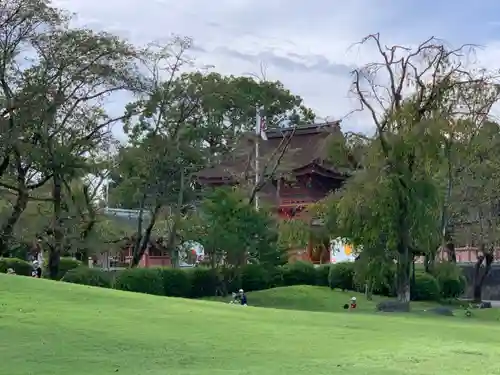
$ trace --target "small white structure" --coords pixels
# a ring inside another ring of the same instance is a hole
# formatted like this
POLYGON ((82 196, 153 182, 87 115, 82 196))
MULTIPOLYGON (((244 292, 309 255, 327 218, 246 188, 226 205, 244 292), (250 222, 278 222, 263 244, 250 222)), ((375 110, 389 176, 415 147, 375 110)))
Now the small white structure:
POLYGON ((180 246, 180 267, 191 267, 200 262, 203 261, 205 255, 204 252, 204 247, 200 243, 193 241, 187 241, 180 246), (195 258, 195 262, 193 265, 185 261, 191 258, 195 258), (189 254, 195 255, 190 258, 189 254))

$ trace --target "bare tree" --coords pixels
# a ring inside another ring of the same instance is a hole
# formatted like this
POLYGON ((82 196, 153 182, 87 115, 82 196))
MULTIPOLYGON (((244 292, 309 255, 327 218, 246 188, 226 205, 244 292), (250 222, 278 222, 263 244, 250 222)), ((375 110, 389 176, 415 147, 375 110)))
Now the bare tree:
MULTIPOLYGON (((371 34, 364 38, 360 43, 374 45, 380 57, 379 61, 370 63, 353 71, 352 92, 359 101, 362 110, 367 110, 376 128, 376 139, 380 147, 384 174, 391 180, 399 212, 398 217, 393 218, 397 223, 398 298, 406 303, 410 299, 410 267, 412 256, 412 222, 411 201, 414 178, 422 158, 430 157, 430 150, 421 142, 427 131, 447 133, 447 128, 432 124, 447 124, 466 119, 471 121, 479 126, 485 119, 493 103, 497 100, 498 92, 495 82, 495 77, 485 70, 474 70, 467 66, 467 60, 473 52, 473 46, 464 45, 456 49, 448 47, 444 42, 432 37, 413 47, 396 45, 386 46, 381 42, 379 34, 371 34)), ((447 219, 443 225, 447 225, 447 219)))

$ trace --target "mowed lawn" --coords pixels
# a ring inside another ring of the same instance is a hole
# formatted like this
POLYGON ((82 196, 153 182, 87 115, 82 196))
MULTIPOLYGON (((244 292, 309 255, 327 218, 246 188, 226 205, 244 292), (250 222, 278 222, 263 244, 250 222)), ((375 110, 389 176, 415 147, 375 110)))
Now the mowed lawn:
POLYGON ((208 301, 196 301, 157 297, 0 274, 0 374, 17 375, 81 375, 120 374, 124 375, 169 374, 256 374, 261 375, 330 374, 369 375, 434 374, 500 374, 500 326, 495 322, 439 317, 425 318, 418 316, 338 312, 330 313, 244 307, 208 301))

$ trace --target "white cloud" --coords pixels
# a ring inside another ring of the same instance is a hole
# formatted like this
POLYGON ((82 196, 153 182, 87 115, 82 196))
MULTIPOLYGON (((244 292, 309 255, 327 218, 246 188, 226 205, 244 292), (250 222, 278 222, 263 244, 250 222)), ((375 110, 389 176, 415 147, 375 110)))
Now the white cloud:
MULTIPOLYGON (((350 82, 349 71, 352 66, 372 61, 376 55, 374 49, 352 45, 367 34, 379 31, 387 43, 409 44, 417 42, 424 39, 434 32, 446 31, 446 25, 454 21, 446 13, 446 6, 442 14, 414 13, 408 14, 408 9, 416 9, 412 1, 397 3, 387 0, 353 0, 346 2, 315 0, 221 0, 210 2, 199 0, 57 0, 55 4, 78 14, 78 24, 98 29, 105 29, 119 34, 136 43, 167 40, 172 33, 194 38, 195 44, 203 52, 196 52, 197 61, 201 64, 213 64, 218 72, 235 74, 260 73, 260 63, 265 64, 268 78, 280 80, 294 92, 302 96, 307 104, 317 111, 318 115, 341 117, 357 106, 348 93, 350 82), (425 27, 426 20, 437 29, 432 31, 425 27), (412 19, 411 25, 404 21, 412 19)), ((358 114, 345 121, 345 127, 358 131, 371 129, 369 117, 358 114)), ((499 61, 500 51, 497 43, 495 48, 486 49, 481 60, 493 67, 499 61)), ((468 27, 474 28, 476 25, 464 25, 464 29, 468 27)))

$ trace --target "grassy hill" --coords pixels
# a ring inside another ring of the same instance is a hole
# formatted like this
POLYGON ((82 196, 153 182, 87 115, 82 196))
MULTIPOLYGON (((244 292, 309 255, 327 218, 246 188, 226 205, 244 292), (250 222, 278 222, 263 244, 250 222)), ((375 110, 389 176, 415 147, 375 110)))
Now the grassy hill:
MULTIPOLYGON (((323 287, 302 285, 302 286, 281 287, 265 290, 247 293, 250 306, 292 310, 314 311, 321 312, 344 312, 343 305, 349 302, 354 295, 357 299, 358 305, 358 311, 369 312, 374 312, 378 302, 389 299, 385 297, 374 296, 372 301, 367 301, 363 294, 354 292, 344 292, 337 290, 332 291, 329 287, 323 287)), ((411 304, 414 311, 421 311, 436 306, 436 304, 419 302, 411 304)), ((230 297, 224 298, 209 298, 214 301, 227 302, 230 297)))
MULTIPOLYGON (((497 324, 454 318, 423 318, 410 315, 383 315, 349 312, 328 313, 244 307, 207 301, 198 301, 157 297, 14 276, 0 275, 0 374, 19 375, 33 374, 44 375, 102 375, 107 374, 138 375, 257 374, 261 375, 296 374, 398 375, 407 374, 427 375, 448 373, 456 375, 473 374, 500 374, 496 360, 500 354, 500 328, 497 324)), ((271 292, 276 302, 280 293, 275 290, 271 292)))

